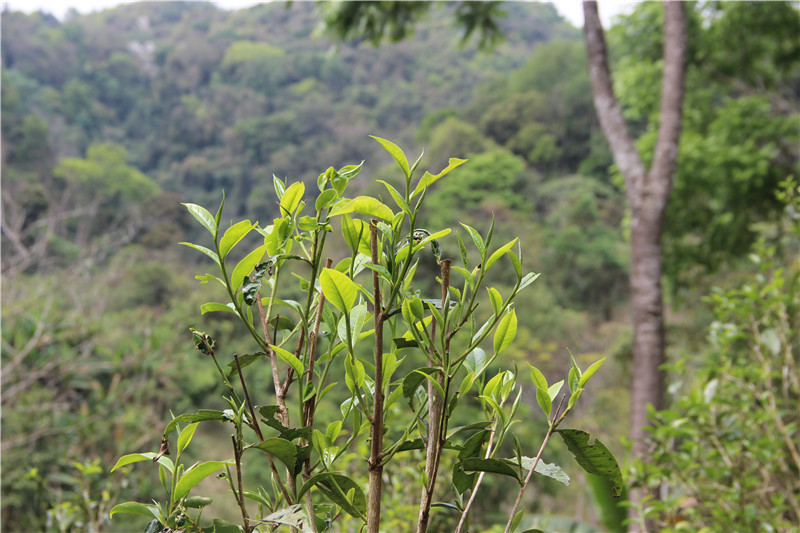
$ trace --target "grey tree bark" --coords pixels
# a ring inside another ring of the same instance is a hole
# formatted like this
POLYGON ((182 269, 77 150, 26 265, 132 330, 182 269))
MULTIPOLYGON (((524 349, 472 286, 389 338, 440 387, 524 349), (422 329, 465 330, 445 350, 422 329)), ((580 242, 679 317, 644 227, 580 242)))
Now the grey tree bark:
MULTIPOLYGON (((660 410, 663 403, 664 377, 660 368, 665 360, 665 330, 661 279, 662 275, 661 239, 663 232, 664 216, 676 168, 683 110, 687 48, 687 27, 684 3, 668 0, 664 5, 665 14, 664 33, 664 62, 658 138, 651 167, 646 169, 624 121, 621 108, 614 94, 603 29, 600 21, 596 2, 584 2, 584 31, 595 106, 602 129, 608 141, 615 162, 624 178, 627 198, 631 211, 631 299, 633 330, 633 379, 631 399, 630 435, 635 458, 647 461, 646 427, 648 405, 660 410)), ((631 503, 639 504, 645 494, 641 489, 630 492, 631 503)), ((630 527, 636 531, 644 524, 638 517, 629 516, 638 521, 630 527)), ((636 504, 630 511, 636 513, 636 504)))

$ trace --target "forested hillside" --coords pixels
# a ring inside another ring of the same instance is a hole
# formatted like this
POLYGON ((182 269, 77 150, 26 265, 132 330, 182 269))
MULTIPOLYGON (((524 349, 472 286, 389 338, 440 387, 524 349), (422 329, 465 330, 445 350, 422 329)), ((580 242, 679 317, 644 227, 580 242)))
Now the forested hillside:
MULTIPOLYGON (((623 186, 596 118, 581 31, 564 21, 550 4, 507 2, 499 24, 503 40, 487 51, 479 48, 477 34, 465 39, 453 21, 454 5, 438 4, 408 40, 374 47, 368 42, 338 42, 324 35, 322 7, 310 2, 276 3, 230 12, 202 2, 142 2, 84 15, 73 12, 63 22, 45 13, 2 12, 2 525, 9 531, 131 531, 107 516, 112 505, 126 499, 150 501, 160 482, 144 468, 108 473, 120 454, 147 449, 157 452, 160 434, 172 414, 222 407, 215 368, 199 364, 189 327, 227 336, 226 351, 246 350, 237 340, 244 330, 232 320, 199 313, 199 304, 213 299, 214 289, 196 282, 201 257, 178 242, 201 242, 201 230, 180 202, 216 207, 225 191, 225 220, 248 218, 265 226, 279 215, 272 175, 304 181, 311 189, 324 169, 365 162, 351 193, 387 195, 374 179, 397 183, 396 169, 370 134, 393 140, 433 172, 443 169, 452 156, 470 160, 431 189, 421 224, 433 230, 465 223, 485 232, 494 220, 496 242, 522 237, 525 268, 543 273, 541 281, 519 296, 517 341, 504 356, 521 366, 532 362, 547 373, 564 374, 572 365, 568 348, 582 365, 606 355, 608 360, 576 418, 613 448, 624 464, 631 339, 627 313, 629 216, 623 186)), ((698 303, 714 285, 732 287, 773 265, 796 284, 798 235, 791 233, 791 190, 779 198, 780 182, 799 173, 800 114, 800 15, 793 4, 701 3, 690 9, 690 49, 685 117, 677 175, 665 225, 665 280, 668 288, 670 359, 677 373, 671 393, 697 385, 688 374, 730 347, 705 341, 712 320, 726 313, 719 292, 713 306, 698 303), (761 267, 746 261, 757 240, 760 244, 761 267)), ((644 3, 608 32, 618 95, 643 155, 655 144, 662 53, 661 14, 658 3, 644 3)), ((591 530, 601 522, 590 490, 578 490, 577 503, 562 497, 564 489, 546 479, 526 511, 532 525, 591 530)), ((525 395, 518 434, 535 439, 546 423, 534 417, 536 399, 525 395)), ((476 524, 489 529, 503 512, 489 498, 476 504, 476 524)), ((797 301, 789 301, 775 330, 797 326, 797 301)), ((510 489, 497 479, 488 482, 490 494, 505 498, 510 489)), ((513 273, 495 273, 492 282, 501 288, 513 286, 513 273)), ((402 523, 403 480, 395 482, 398 523, 402 523)), ((460 255, 457 242, 442 240, 445 258, 460 255)), ((194 441, 200 452, 222 453, 200 439, 194 441)), ((716 365, 702 379, 717 379, 725 373, 716 365)), ((797 398, 797 385, 789 385, 784 398, 797 398)), ((797 339, 785 338, 780 346, 797 349, 797 339)), ((564 448, 552 451, 554 461, 569 455, 564 448)))

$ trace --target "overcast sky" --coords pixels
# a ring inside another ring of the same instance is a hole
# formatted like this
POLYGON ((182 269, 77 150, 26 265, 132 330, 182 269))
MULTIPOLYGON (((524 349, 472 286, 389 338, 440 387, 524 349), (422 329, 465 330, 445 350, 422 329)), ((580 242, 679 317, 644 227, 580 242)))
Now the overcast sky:
MULTIPOLYGON (((51 13, 57 17, 62 19, 69 8, 74 8, 82 13, 108 8, 124 3, 131 3, 133 0, 3 0, 2 5, 7 5, 13 10, 19 10, 30 12, 41 10, 51 13)), ((583 21, 582 4, 581 0, 557 0, 553 2, 561 14, 578 27, 582 27, 583 21)), ((633 3, 629 0, 599 0, 599 8, 601 19, 607 28, 612 16, 621 13, 626 12, 633 3)), ((261 2, 250 0, 216 0, 215 4, 224 9, 234 9, 251 6, 261 2)))

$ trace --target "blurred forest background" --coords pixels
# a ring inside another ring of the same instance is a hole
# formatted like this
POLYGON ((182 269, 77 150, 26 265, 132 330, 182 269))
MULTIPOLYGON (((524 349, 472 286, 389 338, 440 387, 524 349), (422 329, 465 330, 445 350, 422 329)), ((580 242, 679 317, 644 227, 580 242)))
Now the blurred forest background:
MULTIPOLYGON (((232 320, 199 316, 199 304, 209 299, 193 278, 199 258, 176 243, 199 240, 200 230, 179 202, 215 206, 225 189, 227 215, 268 222, 277 215, 271 175, 314 181, 322 170, 367 160, 357 186, 377 195, 373 180, 391 177, 391 164, 369 134, 391 139, 410 153, 425 151, 423 167, 440 170, 451 156, 470 160, 433 190, 423 224, 433 230, 463 222, 484 230, 495 216, 497 243, 521 235, 526 268, 543 273, 542 281, 521 295, 516 349, 508 356, 559 377, 570 367, 568 347, 580 363, 610 357, 577 415, 582 426, 611 446, 625 467, 631 349, 628 303, 628 234, 625 195, 595 115, 582 34, 546 3, 504 3, 500 43, 488 51, 479 50, 476 37, 463 41, 447 3, 438 4, 407 41, 373 47, 367 42, 333 43, 322 33, 323 6, 298 1, 227 12, 202 2, 147 2, 59 20, 45 13, 2 12, 2 525, 8 531, 130 531, 107 512, 120 499, 147 501, 158 488, 154 473, 143 467, 118 476, 107 472, 122 453, 158 448, 160 432, 173 413, 222 407, 213 367, 196 366, 189 326, 227 337, 236 334, 232 320)), ((721 436, 720 475, 701 487, 690 482, 659 510, 659 520, 714 516, 701 491, 722 490, 744 468, 726 445, 768 429, 775 416, 748 427, 747 405, 731 408, 724 418, 700 421, 716 398, 727 405, 752 383, 781 378, 747 355, 764 349, 797 372, 797 326, 798 214, 788 193, 778 198, 779 183, 797 174, 800 139, 800 15, 796 3, 700 2, 689 8, 689 68, 679 164, 667 215, 664 245, 673 420, 696 420, 695 433, 659 433, 660 466, 681 464, 670 448, 678 438, 695 442, 694 454, 714 457, 712 438, 721 436), (719 340, 733 323, 752 333, 753 316, 774 316, 750 343, 719 340), (752 315, 732 316, 740 298, 752 303, 752 315), (714 292, 713 287, 737 290, 755 282, 755 293, 714 292), (766 299, 758 284, 771 287, 777 296, 766 299)), ((655 141, 661 73, 663 11, 658 3, 642 3, 607 31, 615 87, 644 158, 655 141)), ((780 472, 753 471, 750 480, 785 487, 743 513, 757 525, 768 513, 800 517, 796 475, 787 454, 798 447, 797 384, 789 382, 776 413, 791 418, 774 456, 751 458, 789 465, 780 472)), ((542 480, 528 504, 528 513, 548 518, 551 530, 602 530, 592 491, 575 468, 573 488, 542 480)), ((508 487, 496 480, 478 513, 489 528, 508 487)), ((531 414, 516 429, 536 441, 547 423, 531 414)), ((679 486, 666 468, 651 475, 679 486)), ((630 478, 646 484, 646 472, 633 470, 630 478)), ((554 446, 549 462, 569 452, 554 446)), ((457 253, 453 242, 444 242, 445 255, 457 253)))

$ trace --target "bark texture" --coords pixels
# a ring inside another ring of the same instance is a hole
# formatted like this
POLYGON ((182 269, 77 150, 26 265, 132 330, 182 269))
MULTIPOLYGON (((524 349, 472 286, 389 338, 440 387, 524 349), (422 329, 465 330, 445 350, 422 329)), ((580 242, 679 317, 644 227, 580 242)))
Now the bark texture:
MULTIPOLYGON (((633 379, 631 401, 631 437, 635 459, 647 460, 646 432, 648 404, 659 410, 662 406, 664 381, 660 366, 665 362, 665 337, 663 299, 661 282, 662 272, 661 239, 663 232, 664 216, 676 167, 682 120, 687 52, 687 27, 684 3, 675 1, 664 2, 665 17, 664 32, 664 63, 658 138, 651 167, 647 170, 634 144, 623 118, 621 108, 614 94, 603 30, 598 14, 597 2, 584 2, 584 32, 596 111, 616 163, 625 180, 627 199, 631 208, 631 300, 633 328, 633 379)), ((644 493, 631 491, 632 503, 640 502, 644 493)))

